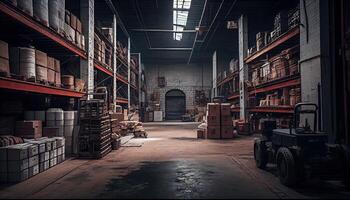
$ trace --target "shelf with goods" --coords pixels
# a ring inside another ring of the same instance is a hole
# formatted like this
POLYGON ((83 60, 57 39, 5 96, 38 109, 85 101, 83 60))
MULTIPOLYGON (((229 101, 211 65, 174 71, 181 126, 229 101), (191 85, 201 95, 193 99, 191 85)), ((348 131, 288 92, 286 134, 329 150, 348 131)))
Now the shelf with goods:
POLYGON ((300 34, 299 23, 299 11, 297 6, 289 11, 280 11, 275 15, 273 31, 269 32, 258 32, 256 35, 256 44, 248 50, 248 56, 244 59, 244 63, 248 66, 248 100, 247 98, 248 107, 247 112, 252 115, 250 121, 253 125, 253 132, 259 132, 259 122, 266 118, 277 120, 279 125, 288 124, 293 114, 293 109, 295 104, 301 101, 301 91, 300 93, 301 84, 299 64, 300 54, 299 38, 300 34))
MULTIPOLYGON (((84 36, 81 34, 82 28, 80 20, 75 17, 74 23, 80 25, 73 28, 70 23, 67 24, 64 14, 60 18, 52 13, 46 16, 47 19, 41 18, 37 16, 39 11, 35 2, 31 9, 24 12, 21 8, 11 4, 4 0, 0 4, 0 25, 7 28, 0 33, 1 56, 2 68, 0 69, 2 77, 6 77, 6 84, 16 87, 20 85, 31 91, 37 89, 36 93, 48 94, 64 96, 65 93, 69 97, 79 97, 82 95, 76 94, 72 94, 76 91, 82 93, 85 89, 85 81, 81 80, 78 76, 74 76, 78 67, 75 66, 79 58, 86 59, 85 44, 84 36), (57 23, 48 22, 48 18, 57 17, 57 23), (68 29, 77 40, 69 38, 68 29), (66 89, 72 90, 68 93, 66 89), (27 58, 26 62, 21 61, 27 58), (29 86, 22 86, 27 83, 29 86)), ((49 12, 50 5, 46 4, 43 8, 40 9, 41 13, 49 12)), ((57 7, 64 13, 66 10, 64 4, 57 7)), ((16 91, 26 91, 24 89, 16 91)))
POLYGON ((239 69, 239 64, 237 59, 231 59, 230 64, 229 70, 228 71, 224 71, 218 75, 217 80, 218 78, 217 89, 219 96, 223 96, 228 99, 227 100, 231 102, 236 100, 236 95, 239 94, 239 72, 238 67, 239 69))
POLYGON ((3 89, 11 90, 34 93, 51 95, 62 96, 68 97, 79 98, 83 97, 86 94, 84 93, 72 90, 45 85, 32 82, 3 77, 0 77, 0 88, 3 89))
MULTIPOLYGON (((4 1, 0 1, 0 18, 2 19, 1 23, 6 23, 6 27, 7 31, 12 33, 10 35, 6 34, 2 35, 3 39, 13 40, 15 37, 11 37, 14 35, 20 36, 22 35, 30 35, 30 38, 35 38, 34 43, 45 49, 48 53, 61 54, 69 54, 78 56, 86 60, 87 56, 85 49, 85 43, 84 36, 80 35, 80 42, 73 41, 65 32, 64 28, 60 27, 57 31, 48 24, 44 24, 39 21, 35 20, 32 16, 21 10, 19 8, 4 1)), ((72 29, 68 29, 75 35, 79 31, 72 29)), ((24 39, 31 40, 24 36, 24 39)), ((19 38, 16 36, 16 40, 19 38)))

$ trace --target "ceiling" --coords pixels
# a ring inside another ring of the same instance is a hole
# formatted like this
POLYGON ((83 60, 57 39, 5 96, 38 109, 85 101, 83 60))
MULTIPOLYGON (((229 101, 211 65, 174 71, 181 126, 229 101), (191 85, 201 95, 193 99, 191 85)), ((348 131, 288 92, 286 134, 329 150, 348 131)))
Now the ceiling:
POLYGON ((204 62, 210 60, 213 51, 218 50, 232 56, 237 57, 238 43, 238 30, 228 30, 226 27, 228 20, 237 20, 239 16, 243 13, 249 16, 259 16, 256 21, 249 21, 249 28, 261 27, 265 25, 263 19, 267 19, 270 23, 273 15, 270 13, 290 3, 280 0, 192 0, 187 22, 185 30, 194 30, 199 24, 202 14, 205 2, 207 1, 201 24, 206 31, 200 35, 195 32, 187 33, 183 33, 183 37, 181 41, 173 40, 173 32, 147 32, 134 29, 150 29, 173 30, 173 0, 113 0, 113 3, 131 37, 132 52, 141 52, 144 62, 172 63, 204 62), (196 44, 194 43, 197 34, 196 44))

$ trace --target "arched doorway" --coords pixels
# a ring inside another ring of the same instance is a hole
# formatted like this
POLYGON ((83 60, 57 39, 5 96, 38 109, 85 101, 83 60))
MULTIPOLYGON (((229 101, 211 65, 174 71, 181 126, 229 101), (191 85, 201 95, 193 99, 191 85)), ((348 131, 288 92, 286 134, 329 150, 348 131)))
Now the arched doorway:
POLYGON ((182 117, 186 112, 186 98, 185 93, 180 90, 176 89, 175 89, 167 92, 165 96, 165 112, 166 116, 165 116, 167 120, 180 120, 182 117))

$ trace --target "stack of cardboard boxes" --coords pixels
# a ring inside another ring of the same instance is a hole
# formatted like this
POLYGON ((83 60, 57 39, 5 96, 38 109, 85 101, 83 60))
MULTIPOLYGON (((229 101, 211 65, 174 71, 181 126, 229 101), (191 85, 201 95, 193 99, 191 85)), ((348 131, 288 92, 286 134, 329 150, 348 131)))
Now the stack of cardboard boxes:
POLYGON ((64 151, 64 147, 65 143, 64 138, 60 137, 54 138, 41 138, 37 140, 31 139, 25 141, 25 143, 14 145, 9 146, 0 148, 0 182, 4 183, 8 182, 10 183, 23 181, 36 175, 40 172, 42 172, 64 161, 65 159, 64 151))
POLYGON ((208 103, 207 106, 207 128, 206 137, 209 139, 232 139, 233 137, 233 128, 231 115, 230 108, 230 104, 218 103, 208 103))

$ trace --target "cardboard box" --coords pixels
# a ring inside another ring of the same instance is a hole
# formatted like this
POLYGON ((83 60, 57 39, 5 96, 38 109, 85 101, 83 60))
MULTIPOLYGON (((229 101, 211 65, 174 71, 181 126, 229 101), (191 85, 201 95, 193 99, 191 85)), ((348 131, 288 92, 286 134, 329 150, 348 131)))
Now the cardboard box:
POLYGON ((28 157, 28 145, 20 144, 19 145, 15 145, 7 147, 7 159, 13 161, 21 160, 29 158, 28 157))
POLYGON ((21 160, 13 161, 8 161, 7 164, 7 171, 11 173, 18 172, 20 172, 26 169, 28 169, 29 165, 29 159, 25 159, 21 160))
POLYGON ((48 57, 48 61, 47 64, 48 62, 47 66, 48 64, 47 78, 48 82, 53 83, 55 83, 55 69, 54 58, 50 57, 48 57))
POLYGON ((80 20, 78 18, 76 21, 76 29, 81 35, 82 33, 82 24, 80 20))
MULTIPOLYGON (((25 140, 26 143, 32 144, 37 146, 38 150, 37 154, 45 152, 46 150, 46 143, 45 141, 31 140, 25 140)), ((30 154, 29 157, 36 155, 36 154, 30 154)))
POLYGON ((50 167, 54 167, 53 166, 57 165, 57 157, 50 159, 50 167))
POLYGON ((35 61, 36 65, 43 66, 41 67, 46 67, 46 69, 48 65, 48 61, 47 54, 41 51, 37 50, 35 50, 35 61))
POLYGON ((48 160, 44 162, 41 162, 39 165, 39 171, 40 173, 44 171, 45 171, 50 168, 50 161, 48 160))
POLYGON ((28 163, 29 167, 32 167, 39 164, 39 155, 35 155, 37 156, 30 157, 28 163))
POLYGON ((37 165, 30 167, 28 170, 28 176, 29 178, 34 176, 38 174, 39 172, 39 165, 37 165))
POLYGON ((207 118, 207 122, 208 126, 220 126, 220 115, 208 115, 207 118))
POLYGON ((37 120, 34 120, 30 121, 17 121, 16 124, 16 131, 15 135, 18 136, 24 137, 25 138, 34 139, 42 137, 42 121, 37 120))
POLYGON ((57 148, 61 147, 65 145, 65 138, 63 137, 55 137, 51 139, 55 139, 56 141, 56 146, 57 148))
POLYGON ((197 132, 197 138, 200 139, 206 139, 206 134, 205 130, 202 129, 198 129, 197 132))
POLYGON ((222 126, 221 129, 221 138, 224 139, 233 139, 233 126, 222 126))
POLYGON ((39 163, 42 163, 49 160, 50 158, 50 153, 49 152, 46 152, 39 154, 39 163))
POLYGON ((9 57, 9 52, 8 43, 5 42, 0 40, 0 57, 3 58, 7 59, 8 61, 9 57))
POLYGON ((0 56, 0 72, 6 73, 6 76, 9 76, 10 74, 10 67, 9 60, 5 58, 1 58, 0 56))
POLYGON ((233 122, 232 121, 232 117, 230 116, 221 116, 221 126, 232 126, 233 122))
POLYGON ((70 25, 75 31, 77 28, 77 17, 73 14, 71 12, 70 19, 70 25))
POLYGON ((221 138, 220 134, 221 136, 220 132, 221 130, 220 126, 209 126, 208 124, 207 131, 207 138, 210 139, 219 139, 221 138))
POLYGON ((26 169, 20 172, 8 173, 8 182, 21 182, 28 179, 28 169, 26 169))
POLYGON ((0 161, 0 174, 5 173, 7 173, 8 170, 7 169, 8 167, 6 159, 5 161, 0 161))
POLYGON ((207 106, 208 116, 220 116, 220 104, 216 103, 208 103, 207 106))
POLYGON ((7 147, 0 147, 0 161, 7 161, 7 147))
POLYGON ((231 116, 231 104, 229 103, 222 103, 221 106, 221 116, 231 116))

